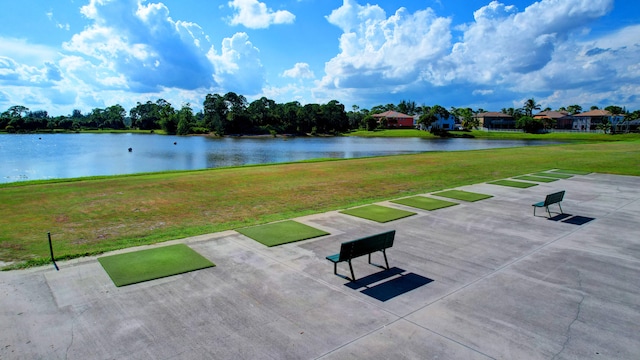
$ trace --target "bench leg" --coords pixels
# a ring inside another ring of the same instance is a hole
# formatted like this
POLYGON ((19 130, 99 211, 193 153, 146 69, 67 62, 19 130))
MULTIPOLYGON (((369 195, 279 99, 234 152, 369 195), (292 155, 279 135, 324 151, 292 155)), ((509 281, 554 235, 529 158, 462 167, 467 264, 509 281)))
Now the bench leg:
POLYGON ((354 274, 352 265, 351 260, 348 260, 350 270, 352 278, 350 279, 353 281, 355 281, 356 280, 354 274))
POLYGON ((548 217, 551 218, 551 214, 548 205, 546 208, 547 214, 548 212, 548 217))
MULTIPOLYGON (((389 266, 388 261, 386 255, 386 249, 381 249, 383 250, 380 250, 383 254, 386 266, 386 269, 389 270, 389 266)), ((373 264, 371 262, 371 253, 369 253, 368 256, 368 260, 369 264, 373 264)))
POLYGON ((386 266, 386 269, 389 270, 389 266, 387 258, 385 249, 382 250, 386 266))
POLYGON ((337 275, 337 262, 334 262, 334 274, 337 275))
POLYGON ((559 202, 558 205, 560 209, 561 214, 563 214, 563 211, 561 206, 559 202))

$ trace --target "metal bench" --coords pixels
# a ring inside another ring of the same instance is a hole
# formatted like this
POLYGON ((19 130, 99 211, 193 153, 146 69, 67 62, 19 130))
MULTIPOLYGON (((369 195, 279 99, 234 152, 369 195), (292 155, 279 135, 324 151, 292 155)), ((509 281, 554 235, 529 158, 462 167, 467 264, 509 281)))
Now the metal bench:
POLYGON ((533 204, 532 205, 534 208, 534 217, 536 214, 536 209, 540 207, 544 207, 547 212, 549 217, 551 217, 551 212, 550 214, 549 206, 553 204, 558 204, 561 214, 563 214, 562 208, 560 204, 564 197, 565 191, 558 192, 547 195, 544 201, 533 204))
POLYGON ((351 261, 353 259, 364 255, 368 255, 369 264, 371 264, 371 253, 381 251, 384 257, 386 268, 388 271, 389 267, 385 250, 393 246, 395 230, 370 236, 342 243, 341 246, 340 253, 332 255, 326 257, 326 259, 334 263, 334 274, 338 275, 337 272, 337 263, 346 261, 348 262, 351 274, 351 281, 355 281, 355 278, 351 261))

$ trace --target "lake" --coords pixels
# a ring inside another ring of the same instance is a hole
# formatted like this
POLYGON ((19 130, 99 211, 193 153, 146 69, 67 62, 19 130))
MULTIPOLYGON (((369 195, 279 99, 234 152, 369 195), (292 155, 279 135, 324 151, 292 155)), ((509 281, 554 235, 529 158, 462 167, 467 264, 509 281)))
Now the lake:
POLYGON ((334 137, 256 138, 214 138, 203 136, 177 136, 123 133, 119 134, 0 134, 0 183, 34 180, 166 171, 171 170, 189 170, 257 164, 290 162, 322 158, 355 158, 375 156, 419 153, 435 151, 455 151, 540 145, 546 145, 559 142, 520 140, 497 140, 450 138, 446 139, 334 137))

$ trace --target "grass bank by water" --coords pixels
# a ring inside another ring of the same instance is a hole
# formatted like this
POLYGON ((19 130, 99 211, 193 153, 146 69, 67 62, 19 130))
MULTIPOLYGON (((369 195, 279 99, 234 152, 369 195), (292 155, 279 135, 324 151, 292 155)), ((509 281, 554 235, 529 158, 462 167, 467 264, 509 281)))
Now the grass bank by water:
POLYGON ((9 184, 0 186, 0 262, 25 262, 29 265, 46 263, 48 256, 47 232, 51 232, 58 258, 70 258, 122 248, 231 229, 410 195, 451 188, 555 168, 640 176, 640 139, 603 143, 573 144, 459 152, 445 152, 320 162, 311 162, 111 177, 70 181, 9 184))
MULTIPOLYGON (((640 134, 618 134, 614 135, 601 133, 571 132, 552 132, 544 134, 531 134, 518 131, 492 131, 473 130, 469 131, 451 131, 450 135, 462 137, 466 136, 481 139, 528 140, 572 141, 581 142, 621 141, 631 140, 640 138, 640 134)), ((409 137, 432 138, 440 138, 430 133, 431 132, 414 129, 382 129, 384 130, 367 131, 363 130, 350 132, 346 136, 369 137, 409 137)))

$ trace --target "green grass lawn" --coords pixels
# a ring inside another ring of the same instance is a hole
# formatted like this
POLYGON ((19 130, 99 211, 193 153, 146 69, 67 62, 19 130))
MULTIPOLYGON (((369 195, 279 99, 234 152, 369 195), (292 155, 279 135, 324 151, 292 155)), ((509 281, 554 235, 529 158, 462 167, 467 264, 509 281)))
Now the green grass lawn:
POLYGON ((101 257, 97 259, 101 264, 114 283, 118 287, 165 277, 184 273, 192 271, 215 266, 214 264, 186 245, 182 244, 166 246, 126 253, 101 257))
POLYGON ((270 247, 317 237, 327 235, 330 233, 293 221, 284 221, 274 223, 245 228, 237 229, 236 231, 261 243, 266 246, 270 247))
POLYGON ((417 214, 416 213, 373 204, 374 205, 369 205, 340 211, 341 213, 366 219, 382 223, 389 222, 417 214))
POLYGON ((518 181, 503 179, 505 180, 500 180, 489 182, 488 181, 489 184, 505 186, 509 187, 522 188, 527 188, 532 187, 538 185, 533 183, 527 182, 518 181))
POLYGON ((451 206, 458 205, 458 203, 451 202, 428 197, 422 196, 416 196, 412 197, 395 200, 392 200, 392 202, 404 205, 421 209, 431 211, 451 206))
POLYGON ((561 179, 568 179, 574 176, 569 174, 564 173, 552 172, 540 172, 532 174, 533 176, 537 176, 550 178, 561 179))
POLYGON ((440 192, 435 193, 432 195, 443 197, 471 202, 473 202, 493 197, 490 195, 482 194, 471 192, 459 190, 447 190, 440 192))
POLYGON ((63 259, 226 230, 253 226, 321 212, 349 208, 381 201, 406 197, 522 175, 559 169, 640 176, 640 140, 599 143, 586 143, 470 151, 442 152, 331 161, 243 167, 58 181, 26 182, 0 185, 0 262, 27 262, 26 266, 49 263, 47 232, 51 232, 56 258, 63 259))
POLYGON ((547 183, 553 182, 559 180, 556 178, 544 177, 540 176, 524 175, 522 176, 513 177, 515 178, 513 179, 520 180, 547 183))

